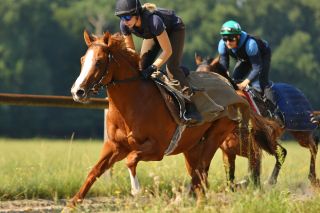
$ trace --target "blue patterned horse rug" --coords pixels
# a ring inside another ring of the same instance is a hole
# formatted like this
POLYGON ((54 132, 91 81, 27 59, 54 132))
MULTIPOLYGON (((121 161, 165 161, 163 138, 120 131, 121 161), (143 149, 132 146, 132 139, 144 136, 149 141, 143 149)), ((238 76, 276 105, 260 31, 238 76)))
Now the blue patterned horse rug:
POLYGON ((290 130, 299 131, 310 131, 314 130, 317 126, 310 121, 310 115, 313 111, 312 107, 310 103, 303 93, 298 89, 289 84, 283 83, 274 83, 272 87, 276 100, 279 110, 283 113, 285 120, 285 127, 290 130))

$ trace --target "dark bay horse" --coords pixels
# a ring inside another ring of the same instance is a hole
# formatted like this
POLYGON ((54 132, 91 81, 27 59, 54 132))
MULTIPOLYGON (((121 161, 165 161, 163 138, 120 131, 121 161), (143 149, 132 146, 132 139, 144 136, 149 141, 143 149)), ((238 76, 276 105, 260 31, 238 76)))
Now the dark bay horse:
MULTIPOLYGON (((251 175, 254 179, 259 180, 260 176, 261 164, 261 151, 256 151, 255 155, 252 154, 254 149, 256 149, 255 144, 262 140, 253 140, 253 143, 249 144, 244 144, 244 141, 239 140, 239 133, 235 129, 226 139, 220 147, 223 155, 223 159, 226 172, 227 179, 232 188, 234 186, 235 172, 235 160, 237 155, 248 158, 249 162, 249 170, 251 175)), ((269 179, 268 184, 275 184, 282 165, 284 162, 286 155, 286 150, 276 141, 282 133, 280 126, 275 122, 268 119, 264 119, 265 125, 270 127, 271 143, 268 147, 272 147, 271 151, 264 148, 266 146, 259 146, 270 154, 274 155, 276 159, 276 163, 273 170, 272 174, 269 179)), ((232 84, 233 88, 237 90, 237 94, 246 99, 246 97, 238 88, 236 84, 229 76, 227 71, 223 69, 223 68, 219 62, 219 58, 210 58, 202 59, 202 57, 198 55, 195 55, 195 60, 197 67, 197 72, 214 72, 219 74, 224 77, 232 84)))
MULTIPOLYGON (((277 134, 282 135, 287 130, 299 143, 303 147, 308 148, 311 154, 310 167, 308 178, 313 186, 319 186, 320 182, 316 175, 315 165, 316 161, 316 157, 318 149, 318 142, 313 136, 313 131, 299 131, 289 130, 284 127, 279 126, 281 131, 277 134)), ((196 64, 199 66, 197 71, 204 72, 214 72, 219 74, 225 77, 232 84, 235 89, 238 89, 237 86, 232 79, 231 79, 226 71, 219 62, 219 56, 215 58, 208 58, 204 61, 201 56, 195 55, 196 64)), ((286 154, 286 150, 275 141, 274 141, 277 145, 272 147, 275 147, 276 167, 275 167, 271 176, 268 183, 276 183, 278 174, 281 167, 282 162, 286 154)), ((233 162, 235 158, 235 152, 230 153, 230 149, 226 146, 222 145, 222 149, 224 154, 224 158, 226 158, 226 161, 230 161, 230 157, 232 162, 231 166, 235 164, 233 162)), ((242 91, 236 91, 240 95, 245 96, 242 91)), ((233 141, 229 144, 240 144, 236 141, 233 141)), ((317 122, 317 118, 315 116, 314 120, 317 122)), ((232 138, 235 140, 237 138, 232 138)), ((233 168, 230 170, 234 170, 233 168)))
MULTIPOLYGON (((123 37, 119 34, 111 35, 107 33, 100 37, 89 35, 85 30, 84 38, 88 48, 85 56, 81 58, 82 65, 80 74, 72 87, 71 92, 75 101, 87 103, 93 91, 101 85, 106 85, 109 101, 109 107, 107 119, 107 127, 108 139, 103 145, 98 161, 89 173, 84 183, 69 203, 69 207, 73 207, 82 201, 96 179, 100 176, 115 163, 126 158, 128 167, 132 177, 136 176, 136 167, 139 161, 158 161, 162 160, 171 142, 173 136, 178 126, 169 111, 164 100, 155 84, 152 80, 142 80, 139 70, 139 56, 126 49, 123 37)), ((207 184, 207 176, 211 161, 216 151, 227 136, 238 127, 238 123, 227 116, 223 116, 212 122, 208 122, 199 126, 189 127, 184 130, 176 147, 168 155, 183 153, 188 173, 191 177, 191 187, 200 201, 205 191, 203 184, 207 184)), ((259 120, 252 122, 255 132, 263 131, 264 125, 257 125, 259 120)))
MULTIPOLYGON (((240 134, 238 129, 236 129, 230 133, 221 145, 220 148, 222 152, 224 165, 227 179, 228 183, 232 189, 238 185, 234 183, 235 175, 235 165, 236 155, 248 158, 249 162, 249 170, 251 179, 255 185, 260 185, 260 180, 261 162, 262 154, 261 149, 274 156, 275 156, 276 160, 273 171, 268 181, 269 184, 272 185, 276 184, 278 175, 283 164, 287 153, 286 149, 281 146, 277 141, 282 133, 280 125, 273 121, 269 119, 264 119, 264 125, 269 127, 269 134, 271 138, 266 145, 264 140, 260 138, 255 138, 250 142, 245 141, 241 139, 240 134)), ((245 99, 245 96, 239 91, 236 92, 245 99)), ((246 184, 248 182, 241 182, 246 184)))
POLYGON ((314 111, 311 115, 311 121, 317 125, 319 129, 320 123, 320 111, 314 111))

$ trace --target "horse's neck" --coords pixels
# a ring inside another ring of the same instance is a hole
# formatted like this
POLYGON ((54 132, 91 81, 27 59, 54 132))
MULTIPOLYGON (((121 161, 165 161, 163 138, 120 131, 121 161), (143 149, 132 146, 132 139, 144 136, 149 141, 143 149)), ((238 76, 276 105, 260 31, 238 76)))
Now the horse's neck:
MULTIPOLYGON (((142 80, 137 78, 137 79, 131 81, 121 82, 115 84, 108 87, 108 96, 110 100, 110 104, 117 108, 125 120, 131 119, 131 114, 136 112, 140 113, 144 113, 144 117, 149 114, 154 113, 154 110, 150 110, 145 106, 152 106, 155 108, 159 106, 163 101, 161 95, 156 86, 151 80, 142 80)), ((134 77, 138 77, 139 74, 129 62, 130 61, 118 61, 113 66, 114 80, 123 80, 128 79, 134 77)))

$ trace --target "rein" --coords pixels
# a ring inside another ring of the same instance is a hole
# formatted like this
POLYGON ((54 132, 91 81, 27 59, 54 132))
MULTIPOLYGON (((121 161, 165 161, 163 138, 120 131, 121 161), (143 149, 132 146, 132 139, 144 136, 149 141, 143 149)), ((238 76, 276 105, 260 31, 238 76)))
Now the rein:
MULTIPOLYGON (((114 79, 113 79, 108 83, 105 85, 103 86, 107 87, 111 86, 115 86, 116 84, 127 83, 143 79, 144 78, 140 75, 136 76, 135 76, 120 80, 114 79)), ((109 54, 109 62, 110 62, 112 58, 117 64, 119 67, 119 64, 115 58, 113 54, 112 56, 110 52, 109 54)), ((129 63, 126 61, 127 65, 128 63, 129 69, 130 70, 135 70, 133 66, 129 63)), ((117 53, 122 57, 124 56, 121 53, 117 53)))
MULTIPOLYGON (((114 79, 112 79, 109 83, 105 84, 102 83, 102 81, 105 76, 108 72, 108 66, 107 66, 103 73, 102 77, 101 78, 97 84, 94 84, 91 90, 95 91, 95 89, 100 88, 107 88, 111 86, 115 86, 115 85, 123 83, 127 83, 139 80, 144 78, 141 75, 135 76, 120 80, 114 79)), ((112 58, 119 67, 119 64, 109 49, 108 59, 109 57, 109 64, 112 60, 112 58)), ((97 46, 101 46, 106 50, 108 50, 108 46, 104 44, 98 43, 92 43, 91 45, 97 46)), ((130 70, 135 70, 131 64, 127 62, 128 65, 130 70)), ((123 56, 120 52, 120 56, 124 57, 123 56)))

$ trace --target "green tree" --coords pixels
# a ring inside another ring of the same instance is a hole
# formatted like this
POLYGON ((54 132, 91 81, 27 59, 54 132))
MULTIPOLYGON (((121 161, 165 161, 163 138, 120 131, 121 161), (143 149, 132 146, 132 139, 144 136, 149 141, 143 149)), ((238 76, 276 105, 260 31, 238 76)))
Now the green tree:
POLYGON ((283 39, 281 43, 274 53, 272 59, 273 72, 271 74, 271 78, 282 82, 286 82, 291 84, 303 90, 303 91, 308 97, 312 99, 312 102, 316 102, 318 94, 314 92, 314 88, 319 88, 317 80, 320 78, 319 65, 315 59, 313 52, 313 48, 311 39, 310 35, 304 32, 298 31, 291 36, 287 36, 283 39))

